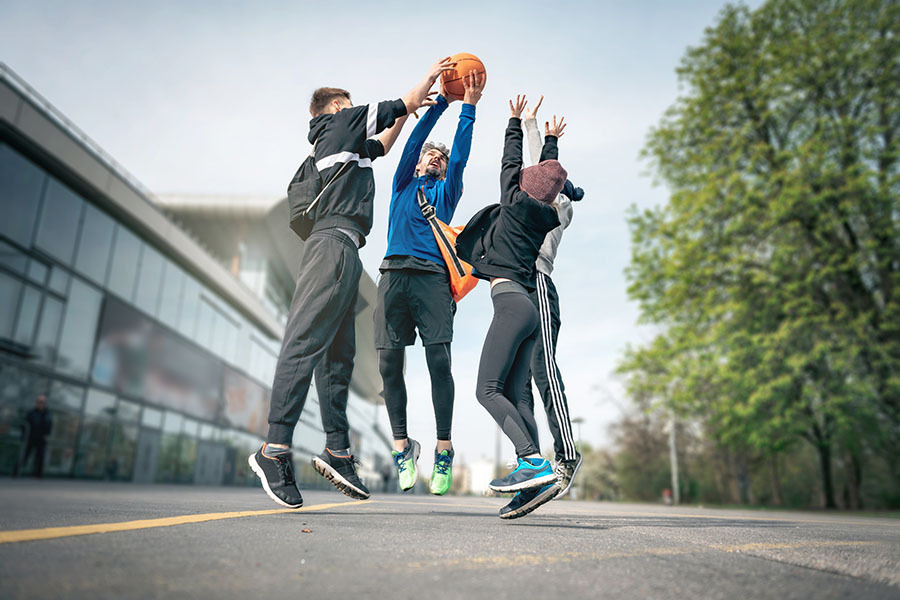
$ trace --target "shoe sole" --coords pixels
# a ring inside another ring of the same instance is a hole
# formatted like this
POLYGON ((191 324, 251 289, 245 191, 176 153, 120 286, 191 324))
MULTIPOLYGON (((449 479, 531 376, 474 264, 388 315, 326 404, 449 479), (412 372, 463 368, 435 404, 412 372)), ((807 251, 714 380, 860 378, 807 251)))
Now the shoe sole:
POLYGON ((302 507, 303 505, 302 501, 298 504, 294 505, 286 503, 285 501, 277 497, 272 491, 262 469, 258 464, 255 458, 255 454, 251 454, 248 459, 249 466, 260 480, 262 484, 262 486, 268 497, 278 504, 284 507, 293 509, 302 507))
POLYGON ((545 486, 558 480, 556 474, 551 472, 550 474, 541 477, 528 480, 515 485, 501 487, 499 486, 489 485, 490 489, 496 492, 505 493, 515 492, 527 490, 545 486))
POLYGON ((414 488, 418 480, 418 472, 417 461, 420 455, 421 448, 419 443, 414 440, 410 439, 410 443, 414 443, 414 448, 413 467, 415 472, 412 483, 409 487, 405 488, 401 487, 401 491, 405 492, 409 490, 414 488))
POLYGON ((559 499, 567 495, 571 488, 575 478, 583 462, 583 458, 580 456, 572 475, 566 488, 561 491, 553 500, 559 499))
POLYGON ((364 492, 352 484, 342 476, 333 468, 317 456, 312 459, 313 467, 317 472, 329 481, 340 491, 349 497, 356 499, 368 499, 370 494, 364 492))
POLYGON ((544 504, 547 503, 555 498, 559 490, 558 486, 551 486, 548 490, 537 496, 530 502, 515 510, 505 514, 500 514, 499 517, 506 520, 518 518, 525 516, 544 504))

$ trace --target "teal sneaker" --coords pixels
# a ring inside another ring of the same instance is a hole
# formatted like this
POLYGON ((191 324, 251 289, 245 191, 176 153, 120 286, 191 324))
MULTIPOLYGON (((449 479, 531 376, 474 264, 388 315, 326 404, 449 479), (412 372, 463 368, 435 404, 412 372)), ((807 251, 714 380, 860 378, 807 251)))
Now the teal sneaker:
POLYGON ((518 465, 512 472, 505 477, 493 480, 489 484, 490 489, 497 492, 505 493, 514 492, 543 487, 555 482, 557 478, 549 461, 545 459, 533 459, 517 458, 518 465))
POLYGON ((420 453, 420 446, 418 442, 409 437, 407 448, 402 452, 392 451, 393 461, 398 470, 398 476, 400 488, 404 491, 413 488, 417 480, 417 474, 416 462, 420 453))
POLYGON ((443 450, 440 454, 435 449, 434 466, 430 483, 430 493, 437 495, 444 495, 449 491, 452 485, 452 463, 455 451, 451 450, 443 450))

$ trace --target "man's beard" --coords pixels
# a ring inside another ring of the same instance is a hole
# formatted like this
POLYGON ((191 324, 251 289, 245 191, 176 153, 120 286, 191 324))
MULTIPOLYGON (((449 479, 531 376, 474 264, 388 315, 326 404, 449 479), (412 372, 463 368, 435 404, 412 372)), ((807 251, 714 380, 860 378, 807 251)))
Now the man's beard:
POLYGON ((426 168, 425 175, 428 176, 439 179, 442 177, 442 173, 440 169, 436 167, 430 166, 426 168))

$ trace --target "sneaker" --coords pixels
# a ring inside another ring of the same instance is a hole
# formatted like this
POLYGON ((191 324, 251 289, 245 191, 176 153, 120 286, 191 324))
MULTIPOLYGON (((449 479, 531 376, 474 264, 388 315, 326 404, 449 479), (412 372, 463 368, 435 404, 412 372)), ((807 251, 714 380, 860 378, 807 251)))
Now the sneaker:
POLYGON ((281 453, 271 456, 264 454, 266 443, 257 452, 249 456, 248 461, 249 465, 255 474, 260 478, 263 488, 268 496, 279 505, 289 508, 298 508, 302 506, 303 502, 301 495, 297 487, 294 475, 291 451, 281 453))
POLYGON ((420 443, 409 437, 406 449, 402 452, 392 451, 392 455, 393 461, 398 471, 398 479, 401 490, 406 491, 413 488, 417 480, 418 471, 417 473, 416 463, 420 453, 420 443))
POLYGON ((553 483, 542 487, 522 491, 517 493, 509 503, 500 509, 499 516, 502 519, 512 519, 521 517, 526 515, 533 511, 540 506, 550 501, 559 493, 560 489, 557 483, 553 483))
POLYGON ((434 466, 430 482, 430 493, 437 495, 443 495, 447 493, 451 487, 452 483, 452 463, 455 452, 452 450, 444 450, 440 453, 435 450, 434 466))
POLYGON ((558 461, 554 469, 561 490, 555 499, 563 498, 570 490, 573 480, 582 464, 582 455, 576 452, 576 459, 568 461, 558 461))
POLYGON ((518 458, 518 465, 510 474, 505 477, 490 481, 489 487, 494 491, 503 493, 514 492, 535 488, 539 488, 556 481, 557 477, 552 470, 550 462, 542 458, 538 464, 534 465, 526 459, 518 458))
POLYGON ((331 482, 336 488, 349 497, 357 499, 366 499, 370 497, 370 492, 357 475, 355 466, 359 462, 351 455, 335 455, 327 448, 320 454, 313 457, 312 463, 316 471, 331 482))

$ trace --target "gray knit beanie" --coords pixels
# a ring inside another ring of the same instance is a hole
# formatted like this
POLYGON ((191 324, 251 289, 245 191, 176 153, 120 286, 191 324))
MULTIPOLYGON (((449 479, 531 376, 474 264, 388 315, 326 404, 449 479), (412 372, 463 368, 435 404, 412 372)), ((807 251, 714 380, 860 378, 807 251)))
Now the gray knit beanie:
POLYGON ((520 173, 520 188, 536 200, 549 203, 554 201, 562 190, 567 178, 567 172, 558 161, 553 159, 543 161, 533 166, 523 169, 520 173))

